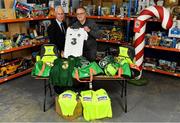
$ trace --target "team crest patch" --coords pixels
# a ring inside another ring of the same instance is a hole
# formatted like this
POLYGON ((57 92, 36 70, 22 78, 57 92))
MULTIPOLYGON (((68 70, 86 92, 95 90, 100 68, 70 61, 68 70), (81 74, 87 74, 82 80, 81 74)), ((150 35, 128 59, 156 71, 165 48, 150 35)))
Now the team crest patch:
POLYGON ((78 37, 82 36, 80 35, 82 34, 78 34, 78 37))
POLYGON ((63 69, 67 69, 69 65, 68 66, 68 61, 63 61, 62 67, 63 69))

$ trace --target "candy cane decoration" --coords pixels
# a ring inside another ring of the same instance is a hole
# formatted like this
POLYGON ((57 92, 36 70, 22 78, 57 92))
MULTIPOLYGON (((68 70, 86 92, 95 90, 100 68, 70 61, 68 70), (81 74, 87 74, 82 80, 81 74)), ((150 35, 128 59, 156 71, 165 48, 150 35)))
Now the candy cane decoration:
POLYGON ((147 8, 146 8, 141 11, 140 15, 137 19, 134 24, 135 40, 135 58, 136 64, 140 69, 141 70, 142 70, 142 66, 144 54, 144 48, 145 44, 144 39, 145 35, 146 23, 147 20, 152 17, 156 17, 162 21, 162 26, 164 29, 168 29, 172 27, 173 21, 170 15, 170 13, 166 8, 159 6, 151 6, 147 8))

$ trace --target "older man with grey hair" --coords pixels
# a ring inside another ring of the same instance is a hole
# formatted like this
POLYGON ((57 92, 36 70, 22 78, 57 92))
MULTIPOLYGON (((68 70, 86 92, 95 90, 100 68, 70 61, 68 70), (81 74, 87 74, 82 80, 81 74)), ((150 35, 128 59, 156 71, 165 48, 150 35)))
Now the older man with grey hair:
POLYGON ((51 24, 48 28, 47 30, 48 36, 50 40, 50 43, 55 44, 60 52, 62 53, 64 51, 65 39, 65 34, 67 29, 67 25, 64 21, 65 16, 63 8, 61 6, 57 6, 55 9, 55 15, 56 19, 54 20, 52 20, 51 24))
MULTIPOLYGON (((49 26, 47 30, 49 39, 50 39, 50 43, 55 44, 60 52, 61 52, 61 57, 63 54, 65 42, 65 35, 67 28, 67 26, 65 22, 64 23, 64 19, 65 17, 63 8, 61 6, 57 6, 55 9, 55 15, 56 19, 54 21, 53 19, 50 26, 49 26)), ((64 87, 56 86, 54 86, 54 88, 55 92, 59 94, 63 92, 65 89, 64 87)))

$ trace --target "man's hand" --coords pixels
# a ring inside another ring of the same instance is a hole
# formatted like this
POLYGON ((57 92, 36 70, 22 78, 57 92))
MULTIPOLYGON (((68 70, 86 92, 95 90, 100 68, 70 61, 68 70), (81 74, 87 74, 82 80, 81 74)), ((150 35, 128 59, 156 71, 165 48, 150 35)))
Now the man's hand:
POLYGON ((64 56, 64 51, 61 51, 61 54, 60 54, 63 59, 64 56))
POLYGON ((84 30, 87 32, 90 32, 91 30, 88 26, 84 26, 84 30))

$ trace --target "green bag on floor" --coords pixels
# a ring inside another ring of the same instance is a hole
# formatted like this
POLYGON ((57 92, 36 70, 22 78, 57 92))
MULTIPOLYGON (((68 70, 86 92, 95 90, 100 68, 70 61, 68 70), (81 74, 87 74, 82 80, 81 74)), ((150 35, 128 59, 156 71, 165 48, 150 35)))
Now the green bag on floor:
POLYGON ((149 80, 145 78, 141 78, 138 80, 134 80, 136 79, 130 80, 128 80, 128 83, 131 84, 138 86, 143 86, 148 84, 149 82, 149 80))
POLYGON ((35 64, 35 65, 31 73, 32 76, 46 77, 49 77, 50 69, 51 71, 51 66, 48 65, 42 61, 37 61, 35 64))

